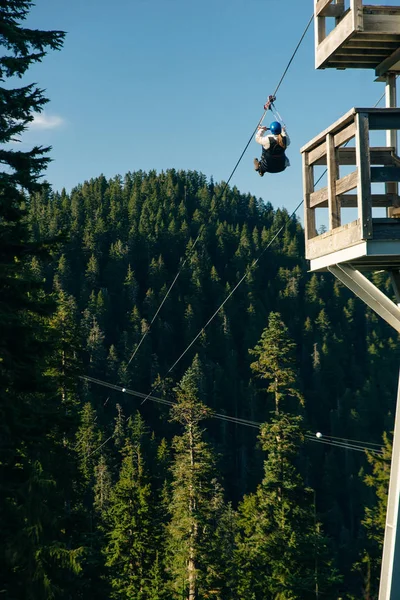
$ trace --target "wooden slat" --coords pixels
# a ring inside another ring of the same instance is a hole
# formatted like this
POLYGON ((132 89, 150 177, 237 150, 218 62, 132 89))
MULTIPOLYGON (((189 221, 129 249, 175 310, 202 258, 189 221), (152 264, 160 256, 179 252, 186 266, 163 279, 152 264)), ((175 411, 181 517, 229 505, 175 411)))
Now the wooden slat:
POLYGON ((370 197, 371 193, 370 167, 369 150, 369 126, 367 113, 358 113, 355 118, 356 120, 356 153, 358 173, 358 183, 357 187, 358 203, 358 215, 360 219, 362 236, 364 240, 372 237, 372 210, 370 197))
POLYGON ((381 33, 373 32, 375 33, 367 32, 360 33, 359 31, 350 41, 345 43, 349 43, 353 41, 358 41, 366 43, 371 42, 369 41, 376 42, 386 42, 390 44, 398 44, 399 38, 400 38, 400 34, 393 34, 381 33))
POLYGON ((320 68, 324 66, 324 64, 340 46, 350 38, 354 33, 352 14, 349 12, 340 22, 326 37, 318 46, 316 49, 316 68, 320 68))
POLYGON ((333 0, 316 0, 314 14, 315 16, 319 16, 324 9, 330 5, 333 0))
POLYGON ((380 6, 375 4, 373 5, 364 5, 363 8, 363 12, 367 14, 377 14, 396 15, 400 15, 400 6, 380 6))
POLYGON ((310 152, 308 154, 309 165, 316 164, 322 164, 326 165, 326 144, 325 142, 310 152), (325 161, 322 163, 318 162, 321 160, 325 161))
POLYGON ((374 54, 369 54, 367 53, 362 56, 358 56, 354 54, 342 55, 337 52, 334 56, 334 62, 339 65, 347 68, 347 65, 361 63, 366 65, 370 68, 374 67, 378 65, 381 59, 382 58, 374 54))
MULTIPOLYGON (((372 194, 371 197, 372 208, 384 208, 392 206, 394 198, 385 194, 372 194)), ((342 195, 340 198, 342 208, 357 208, 357 194, 349 194, 347 195, 342 195)))
POLYGON ((306 244, 306 258, 310 260, 318 258, 325 255, 342 249, 347 248, 360 242, 361 240, 359 220, 357 220, 341 226, 331 231, 326 232, 318 236, 311 240, 308 240, 306 244))
POLYGON ((314 209, 318 207, 327 206, 328 198, 328 192, 327 187, 324 187, 310 194, 310 208, 314 209))
POLYGON ((398 109, 382 109, 380 113, 371 113, 369 116, 369 126, 370 130, 387 130, 394 129, 392 130, 400 129, 400 110, 398 109), (393 114, 393 110, 397 111, 393 114))
POLYGON ((337 133, 334 137, 334 141, 335 147, 337 147, 343 144, 353 138, 356 134, 356 126, 354 122, 353 122, 341 131, 337 133))
POLYGON ((343 128, 354 120, 354 115, 358 109, 352 107, 348 112, 326 129, 315 137, 301 148, 300 152, 310 151, 320 145, 320 144, 325 142, 326 135, 329 133, 335 133, 343 128))
POLYGON ((350 51, 361 48, 371 48, 379 50, 381 49, 387 52, 393 52, 399 46, 397 41, 390 42, 382 40, 376 40, 375 37, 368 36, 368 39, 364 40, 360 39, 361 36, 358 34, 341 47, 342 50, 346 49, 350 51))
POLYGON ((328 134, 326 139, 327 153, 327 161, 328 171, 327 175, 328 179, 328 197, 329 219, 329 229, 334 229, 341 225, 340 204, 336 190, 339 170, 338 165, 338 158, 334 143, 334 137, 332 134, 328 134))
POLYGON ((371 167, 371 182, 375 183, 396 182, 400 181, 400 167, 371 167))
POLYGON ((386 48, 377 49, 372 47, 370 48, 354 48, 350 49, 344 46, 336 52, 335 56, 335 60, 342 59, 351 60, 360 58, 361 59, 366 57, 367 59, 374 58, 375 61, 384 60, 386 56, 387 58, 388 52, 386 48))
MULTIPOLYGON (((341 195, 357 187, 358 175, 357 170, 351 173, 336 181, 336 194, 341 195)), ((310 207, 313 208, 319 207, 328 200, 328 191, 327 186, 310 194, 310 207)))
MULTIPOLYGON (((394 149, 390 147, 370 147, 370 162, 374 165, 396 165, 400 166, 399 159, 393 155, 394 149)), ((339 158, 339 165, 342 166, 356 165, 356 152, 355 148, 338 148, 339 158)), ((315 165, 322 166, 327 164, 326 155, 324 155, 316 161, 310 161, 315 165)), ((309 154, 310 158, 312 153, 309 154)))
POLYGON ((378 218, 373 220, 374 232, 374 240, 400 240, 400 221, 396 218, 397 219, 389 218, 378 218))
POLYGON ((364 26, 364 31, 368 33, 379 33, 380 35, 385 34, 400 34, 400 17, 398 13, 389 14, 378 13, 378 11, 374 11, 374 14, 364 12, 364 18, 363 16, 364 26))
POLYGON ((363 62, 365 61, 359 62, 354 61, 352 62, 341 62, 329 61, 326 66, 328 68, 334 68, 338 70, 355 69, 372 69, 376 67, 377 62, 363 62))
MULTIPOLYGON (((301 152, 311 151, 325 141, 326 135, 329 133, 337 133, 338 131, 345 132, 344 127, 353 121, 355 113, 366 113, 369 115, 370 123, 370 129, 387 129, 387 119, 391 118, 391 122, 395 122, 400 123, 400 108, 379 109, 369 108, 357 108, 359 107, 350 109, 347 113, 326 129, 315 137, 301 148, 301 152)), ((396 127, 388 127, 392 129, 396 127)), ((351 136, 346 139, 351 139, 351 136)), ((344 143, 345 140, 340 143, 344 143)))

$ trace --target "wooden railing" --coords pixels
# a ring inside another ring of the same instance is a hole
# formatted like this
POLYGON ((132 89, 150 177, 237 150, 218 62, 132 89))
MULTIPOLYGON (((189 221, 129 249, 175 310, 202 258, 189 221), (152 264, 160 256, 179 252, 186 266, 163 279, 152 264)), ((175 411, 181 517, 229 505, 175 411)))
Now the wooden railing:
MULTIPOLYGON (((369 130, 400 130, 400 108, 390 109, 375 109, 353 108, 349 112, 302 148, 306 246, 306 257, 312 259, 374 237, 374 221, 372 217, 372 208, 387 208, 388 216, 395 217, 400 216, 400 199, 397 193, 397 183, 400 179, 400 160, 396 155, 393 147, 369 147, 369 130), (320 189, 314 190, 314 167, 318 165, 327 165, 327 185, 320 189), (316 230, 316 209, 328 208, 328 230, 319 236, 316 230), (357 219, 342 226, 342 208, 357 208, 357 219), (373 194, 370 185, 376 182, 385 184, 385 193, 373 194), (355 169, 346 175, 340 176, 340 167, 354 165, 355 169), (355 138, 355 147, 343 146, 355 138), (348 194, 354 189, 356 193, 348 194)), ((400 219, 397 224, 400 237, 400 219)))

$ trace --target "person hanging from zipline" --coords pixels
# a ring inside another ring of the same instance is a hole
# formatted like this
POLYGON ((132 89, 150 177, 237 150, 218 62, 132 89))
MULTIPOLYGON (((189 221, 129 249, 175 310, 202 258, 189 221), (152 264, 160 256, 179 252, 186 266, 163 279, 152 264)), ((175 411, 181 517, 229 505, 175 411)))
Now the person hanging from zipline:
POLYGON ((263 146, 261 160, 254 158, 254 167, 261 177, 266 173, 278 173, 284 171, 290 164, 285 152, 290 143, 290 139, 286 131, 286 128, 277 121, 273 121, 269 128, 259 125, 255 137, 256 142, 263 146), (273 135, 265 134, 269 130, 273 135))

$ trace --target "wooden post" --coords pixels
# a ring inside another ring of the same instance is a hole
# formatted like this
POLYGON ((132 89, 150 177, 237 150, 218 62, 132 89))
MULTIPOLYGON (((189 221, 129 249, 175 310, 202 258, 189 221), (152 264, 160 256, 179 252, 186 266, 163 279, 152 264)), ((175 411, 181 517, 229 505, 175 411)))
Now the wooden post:
POLYGON ((319 16, 317 13, 318 4, 318 0, 314 0, 314 9, 315 21, 314 25, 315 29, 315 54, 318 47, 321 42, 325 39, 326 35, 326 21, 324 16, 319 16))
POLYGON ((358 212, 358 216, 360 220, 361 230, 361 239, 372 239, 372 212, 370 162, 368 113, 358 113, 355 115, 356 129, 356 158, 358 173, 357 196, 358 212))
POLYGON ((307 244, 308 240, 317 236, 315 217, 315 210, 310 207, 310 196, 314 189, 314 167, 309 165, 309 155, 307 151, 302 154, 303 166, 303 178, 304 200, 304 216, 305 238, 307 244))
POLYGON ((340 16, 336 17, 335 20, 335 22, 336 26, 339 22, 345 10, 345 7, 344 0, 335 0, 338 7, 338 10, 340 10, 340 16))
POLYGON ((354 31, 364 31, 363 20, 363 5, 362 0, 350 0, 350 8, 352 12, 353 26, 354 31))
MULTIPOLYGON (((393 72, 386 75, 385 97, 386 103, 386 108, 395 108, 397 104, 396 76, 393 72)), ((389 147, 393 147, 396 156, 398 153, 397 130, 387 130, 386 135, 386 145, 389 147)), ((398 194, 398 182, 385 183, 385 190, 386 194, 395 194, 395 198, 398 194)), ((398 208, 398 203, 394 203, 392 209, 390 206, 387 210, 387 216, 393 216, 393 208, 394 208, 398 208)))
POLYGON ((336 183, 339 177, 338 154, 335 148, 334 135, 328 133, 326 137, 327 159, 327 181, 328 197, 329 219, 329 231, 341 225, 341 209, 339 197, 337 196, 336 189, 336 183))

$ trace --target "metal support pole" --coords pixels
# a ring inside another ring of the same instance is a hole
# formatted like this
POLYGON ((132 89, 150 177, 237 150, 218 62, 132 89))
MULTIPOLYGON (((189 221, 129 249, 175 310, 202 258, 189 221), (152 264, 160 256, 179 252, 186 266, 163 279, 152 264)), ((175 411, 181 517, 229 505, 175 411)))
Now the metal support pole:
POLYGON ((400 535, 399 518, 400 482, 400 373, 397 399, 391 467, 387 513, 385 531, 382 563, 379 596, 379 600, 399 600, 400 596, 400 535))
POLYGON ((390 276, 392 285, 396 299, 397 304, 400 308, 400 271, 398 270, 391 270, 390 272, 390 276))
MULTIPOLYGON (((389 489, 383 552, 379 594, 379 600, 400 600, 400 514, 399 510, 400 500, 400 372, 399 377, 394 433, 389 489)), ((331 272, 371 308, 400 333, 400 308, 395 304, 371 282, 349 264, 337 264, 327 268, 331 272)), ((398 270, 391 272, 392 283, 397 299, 400 297, 400 275, 398 270)))
POLYGON ((363 275, 357 270, 349 264, 342 263, 337 265, 327 266, 328 270, 331 272, 366 304, 378 314, 398 332, 400 333, 400 308, 363 275))

